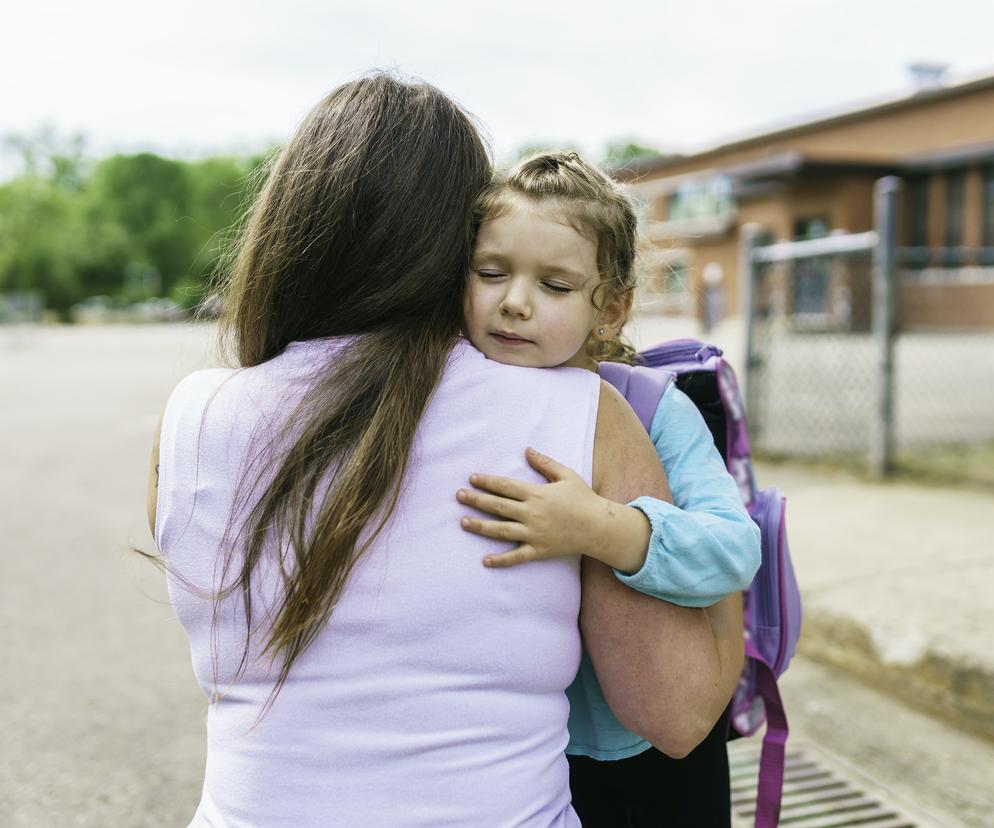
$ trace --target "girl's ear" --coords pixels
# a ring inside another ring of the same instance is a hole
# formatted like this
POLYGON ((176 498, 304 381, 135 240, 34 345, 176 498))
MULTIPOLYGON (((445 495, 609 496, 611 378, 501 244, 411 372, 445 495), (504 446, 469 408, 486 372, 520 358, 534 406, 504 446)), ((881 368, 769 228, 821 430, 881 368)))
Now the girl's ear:
POLYGON ((618 334, 628 318, 633 304, 634 296, 634 291, 630 290, 615 295, 607 302, 599 313, 596 331, 596 337, 603 341, 614 339, 618 334))

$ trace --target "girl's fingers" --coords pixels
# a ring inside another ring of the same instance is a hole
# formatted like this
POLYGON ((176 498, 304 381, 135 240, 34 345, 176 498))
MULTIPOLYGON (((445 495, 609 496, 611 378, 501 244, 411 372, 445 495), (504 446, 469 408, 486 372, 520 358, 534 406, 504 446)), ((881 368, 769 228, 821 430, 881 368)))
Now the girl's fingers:
POLYGON ((550 457, 539 452, 530 447, 526 449, 526 458, 529 463, 534 469, 542 474, 551 482, 555 482, 570 478, 577 475, 573 470, 550 457))
POLYGON ((462 503, 473 507, 489 514, 508 519, 520 520, 522 516, 522 503, 517 500, 501 497, 484 492, 466 489, 462 489, 457 492, 457 499, 462 503))
POLYGON ((470 532, 484 537, 511 542, 519 542, 524 540, 528 530, 521 524, 511 521, 481 520, 477 518, 466 516, 461 519, 460 524, 463 529, 470 532))
POLYGON ((494 555, 488 555, 483 561, 484 565, 491 568, 505 568, 528 562, 539 558, 535 550, 529 544, 523 544, 507 552, 494 555))
POLYGON ((500 496, 517 500, 523 500, 528 496, 533 485, 520 480, 492 475, 473 473, 468 480, 474 486, 500 496))

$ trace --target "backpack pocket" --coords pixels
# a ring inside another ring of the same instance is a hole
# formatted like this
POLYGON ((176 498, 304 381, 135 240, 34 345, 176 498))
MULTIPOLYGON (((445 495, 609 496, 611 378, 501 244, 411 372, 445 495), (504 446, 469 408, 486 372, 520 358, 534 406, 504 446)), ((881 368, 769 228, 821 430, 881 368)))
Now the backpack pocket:
POLYGON ((800 596, 790 556, 786 533, 785 516, 786 500, 777 488, 771 487, 759 492, 749 511, 761 532, 761 565, 746 595, 745 604, 745 624, 748 642, 777 677, 783 673, 795 652, 800 632, 801 614, 800 596))
POLYGON ((759 686, 760 672, 768 672, 774 678, 782 674, 795 653, 801 625, 801 602, 787 543, 785 519, 785 499, 777 488, 771 487, 759 492, 749 508, 750 514, 761 530, 761 565, 752 583, 744 596, 744 622, 746 641, 746 659, 742 675, 732 701, 732 726, 737 735, 751 735, 762 725, 767 716, 759 686))

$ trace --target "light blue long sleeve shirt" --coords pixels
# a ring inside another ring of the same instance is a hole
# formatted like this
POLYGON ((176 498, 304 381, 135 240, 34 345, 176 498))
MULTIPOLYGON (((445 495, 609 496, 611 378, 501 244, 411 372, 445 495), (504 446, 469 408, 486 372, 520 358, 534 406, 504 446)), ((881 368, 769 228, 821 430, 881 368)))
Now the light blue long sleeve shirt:
MULTIPOLYGON (((682 606, 701 607, 714 604, 724 596, 748 588, 760 564, 760 533, 744 508, 736 484, 726 470, 707 427, 693 401, 672 385, 660 400, 649 433, 666 473, 674 504, 643 496, 629 504, 646 514, 652 529, 646 561, 640 570, 630 575, 615 570, 617 578, 633 589, 682 606)), ((570 702, 569 730, 570 740, 566 753, 586 755, 598 759, 623 759, 646 751, 651 745, 624 727, 616 718, 605 700, 588 655, 584 650, 578 675, 566 692, 570 702)))

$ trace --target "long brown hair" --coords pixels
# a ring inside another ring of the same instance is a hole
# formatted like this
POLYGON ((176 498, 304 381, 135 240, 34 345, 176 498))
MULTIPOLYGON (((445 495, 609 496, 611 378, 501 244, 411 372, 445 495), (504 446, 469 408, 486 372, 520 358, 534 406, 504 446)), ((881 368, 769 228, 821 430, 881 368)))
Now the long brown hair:
MULTIPOLYGON (((249 637, 252 633, 252 579, 266 556, 276 556, 283 587, 275 607, 266 608, 265 640, 260 653, 280 663, 270 705, 296 661, 326 624, 358 559, 380 532, 396 505, 418 423, 438 383, 459 331, 464 284, 471 248, 471 218, 474 199, 492 176, 490 158, 469 115, 433 86, 376 73, 338 87, 311 111, 284 149, 272 160, 267 179, 250 211, 222 285, 221 341, 240 366, 255 366, 276 356, 292 341, 351 335, 288 419, 293 429, 271 442, 265 469, 242 479, 233 516, 245 505, 246 522, 234 528, 239 554, 226 557, 217 600, 234 592, 242 597, 249 637)), ((248 641, 238 673, 245 668, 248 641)))
MULTIPOLYGON (((576 152, 550 151, 530 156, 518 162, 510 170, 500 172, 481 193, 474 211, 474 228, 485 220, 500 217, 515 197, 545 203, 578 232, 596 243, 599 281, 593 295, 595 306, 602 307, 604 300, 634 293, 637 283, 635 264, 638 243, 637 218, 631 201, 620 185, 599 168, 583 159, 576 152)), ((620 335, 611 340, 588 344, 589 355, 595 360, 635 362, 634 347, 620 335)))

